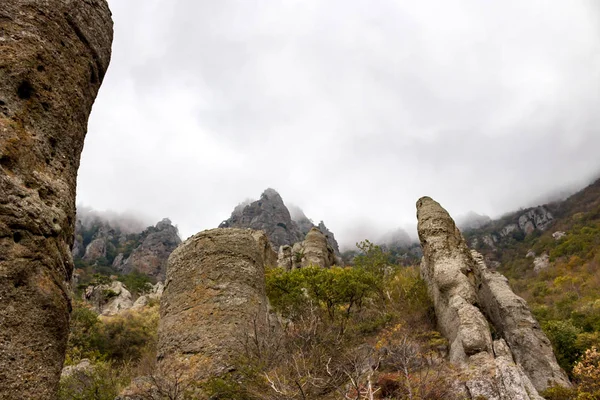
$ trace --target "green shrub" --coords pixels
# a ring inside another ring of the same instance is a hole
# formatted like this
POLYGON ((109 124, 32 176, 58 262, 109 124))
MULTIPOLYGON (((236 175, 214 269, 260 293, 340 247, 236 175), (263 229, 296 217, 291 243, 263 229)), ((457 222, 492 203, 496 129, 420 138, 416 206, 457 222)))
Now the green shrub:
POLYGON ((558 363, 563 369, 569 373, 572 369, 574 364, 580 355, 580 351, 577 347, 577 337, 582 332, 568 320, 552 320, 544 323, 542 327, 544 331, 552 343, 558 363))
POLYGON ((132 294, 138 295, 142 294, 150 289, 150 286, 154 283, 152 279, 146 275, 135 270, 128 274, 119 276, 118 279, 120 281, 125 285, 132 294))
POLYGON ((73 372, 70 376, 61 378, 58 396, 58 400, 114 400, 130 381, 130 376, 127 368, 119 367, 100 361, 96 361, 90 368, 73 372))

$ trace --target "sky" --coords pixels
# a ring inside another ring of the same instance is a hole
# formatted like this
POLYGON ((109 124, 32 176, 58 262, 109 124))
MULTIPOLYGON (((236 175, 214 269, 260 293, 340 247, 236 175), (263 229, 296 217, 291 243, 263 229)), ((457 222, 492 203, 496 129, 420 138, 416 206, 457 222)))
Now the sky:
POLYGON ((600 5, 596 0, 549 1, 545 0, 444 1, 351 0, 108 0, 113 13, 115 35, 111 64, 91 114, 78 180, 77 203, 98 210, 137 214, 152 223, 168 216, 179 228, 182 238, 217 226, 244 199, 257 198, 268 186, 277 190, 285 201, 300 206, 313 221, 323 220, 343 246, 401 227, 415 227, 415 200, 430 195, 456 216, 472 211, 492 217, 541 202, 558 191, 579 189, 600 175, 600 5))

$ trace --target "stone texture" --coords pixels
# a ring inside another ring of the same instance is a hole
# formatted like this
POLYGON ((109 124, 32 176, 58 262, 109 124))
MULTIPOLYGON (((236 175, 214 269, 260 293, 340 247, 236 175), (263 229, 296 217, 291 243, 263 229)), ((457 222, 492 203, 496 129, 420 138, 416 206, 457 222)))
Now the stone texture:
POLYGON ((84 255, 82 259, 86 261, 94 261, 102 257, 106 257, 106 240, 103 238, 98 238, 91 241, 86 247, 84 255))
POLYGON ((313 227, 306 236, 305 240, 303 242, 303 253, 302 266, 314 265, 318 265, 324 268, 328 268, 336 263, 335 252, 333 248, 329 244, 324 234, 317 228, 313 227))
POLYGON ((164 291, 164 285, 162 282, 158 282, 154 285, 153 285, 149 292, 139 297, 136 300, 130 310, 139 310, 143 308, 149 304, 150 300, 160 300, 164 291))
POLYGON ((106 316, 111 316, 130 309, 134 304, 132 300, 132 295, 120 281, 114 281, 109 284, 104 284, 93 286, 88 286, 83 295, 83 299, 91 305, 96 313, 106 316))
POLYGON ((166 275, 167 262, 168 258, 172 252, 181 242, 177 229, 167 217, 155 225, 145 230, 142 234, 143 239, 140 245, 134 249, 130 256, 117 267, 123 272, 128 273, 137 270, 137 271, 160 280, 164 280, 166 275))
POLYGON ((519 216, 518 221, 519 228, 525 233, 528 234, 532 233, 535 230, 544 231, 550 224, 554 218, 552 214, 544 207, 540 206, 532 209, 523 214, 519 216))
POLYGON ((548 268, 550 264, 550 258, 548 254, 544 252, 539 256, 535 257, 533 261, 534 268, 534 272, 536 272, 536 273, 548 268))
POLYGON ((74 231, 76 178, 90 111, 109 64, 112 39, 111 14, 105 0, 1 0, 0 6, 0 310, 0 399, 54 399, 65 353, 70 305, 69 284, 73 267, 71 252, 74 231))
POLYGON ((324 268, 328 268, 334 265, 340 265, 341 261, 336 255, 334 250, 329 243, 325 236, 318 228, 314 227, 308 232, 304 241, 296 243, 292 246, 281 246, 278 254, 277 265, 282 268, 288 270, 305 267, 310 265, 319 266, 324 268))
POLYGON ((536 388, 543 390, 548 386, 554 384, 562 386, 569 386, 570 384, 566 375, 558 365, 550 342, 533 316, 524 299, 516 295, 510 288, 507 278, 499 273, 490 271, 479 253, 473 250, 472 255, 477 264, 475 270, 476 280, 475 284, 479 288, 478 293, 479 304, 497 332, 502 336, 510 348, 515 361, 520 365, 536 388))
POLYGON ((553 238, 557 241, 558 241, 563 238, 567 236, 566 232, 562 231, 555 231, 552 235, 553 238))
POLYGON ((172 253, 169 259, 164 293, 161 299, 158 348, 159 362, 174 357, 188 364, 198 380, 226 371, 231 364, 231 358, 240 353, 245 334, 263 334, 269 327, 269 315, 265 287, 265 265, 275 260, 275 255, 264 232, 247 229, 218 228, 199 233, 188 239, 172 253))
POLYGON ((471 252, 451 217, 439 204, 426 196, 417 202, 418 232, 424 254, 420 271, 428 286, 429 292, 433 299, 439 328, 450 344, 450 360, 467 371, 465 383, 471 397, 484 396, 489 399, 539 399, 538 391, 544 390, 551 384, 570 386, 565 374, 558 366, 549 342, 532 316, 524 300, 512 292, 505 277, 488 269, 479 253, 471 252), (502 337, 502 341, 492 341, 490 326, 502 337))

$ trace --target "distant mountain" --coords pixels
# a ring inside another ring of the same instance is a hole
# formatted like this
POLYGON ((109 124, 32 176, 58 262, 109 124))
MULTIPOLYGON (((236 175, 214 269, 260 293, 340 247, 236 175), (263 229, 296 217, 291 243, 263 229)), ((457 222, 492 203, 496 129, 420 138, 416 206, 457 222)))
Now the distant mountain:
POLYGON ((93 273, 99 272, 104 274, 119 273, 127 274, 135 271, 159 280, 164 280, 166 272, 166 265, 169 254, 181 243, 177 229, 167 217, 156 224, 141 230, 142 223, 134 219, 121 220, 117 217, 109 217, 104 215, 83 210, 78 213, 75 232, 75 238, 72 252, 76 267, 81 268, 91 267, 93 273))
POLYGON ((466 214, 456 218, 456 225, 462 230, 477 229, 482 227, 491 222, 493 220, 489 216, 485 215, 481 215, 471 211, 466 214))
POLYGON ((278 250, 280 246, 289 245, 303 241, 305 237, 312 228, 317 227, 326 236, 328 244, 334 249, 335 254, 339 255, 339 247, 334 235, 325 225, 322 220, 317 226, 309 219, 298 206, 287 206, 278 192, 272 188, 268 188, 261 195, 259 200, 253 201, 246 201, 235 207, 229 219, 222 222, 218 227, 248 228, 265 231, 274 249, 278 250))

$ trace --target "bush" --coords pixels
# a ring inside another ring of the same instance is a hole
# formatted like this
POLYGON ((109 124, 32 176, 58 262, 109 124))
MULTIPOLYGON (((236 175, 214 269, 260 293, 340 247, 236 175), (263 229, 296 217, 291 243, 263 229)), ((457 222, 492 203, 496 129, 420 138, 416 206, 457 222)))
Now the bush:
POLYGON ((127 368, 120 368, 105 362, 98 361, 87 369, 75 371, 69 376, 61 378, 58 396, 58 400, 114 400, 129 382, 130 378, 127 368))
POLYGON ((144 274, 143 274, 136 270, 135 270, 130 273, 126 275, 122 275, 118 277, 118 280, 122 282, 128 289, 132 294, 136 295, 140 295, 149 290, 151 285, 154 283, 151 278, 144 274))
POLYGON ((581 360, 577 363, 573 369, 573 374, 579 383, 578 389, 579 399, 592 400, 600 399, 600 353, 596 347, 586 350, 581 360))
POLYGON ((83 358, 94 360, 102 360, 121 363, 133 360, 138 360, 147 349, 155 346, 158 322, 158 311, 156 307, 147 309, 142 312, 131 312, 100 320, 97 315, 83 303, 76 303, 72 312, 66 360, 67 365, 76 363, 83 358))
POLYGON ((560 366, 569 373, 580 354, 576 344, 578 335, 580 334, 580 330, 572 324, 570 320, 563 321, 552 320, 543 324, 542 327, 544 331, 552 343, 557 360, 560 366))

